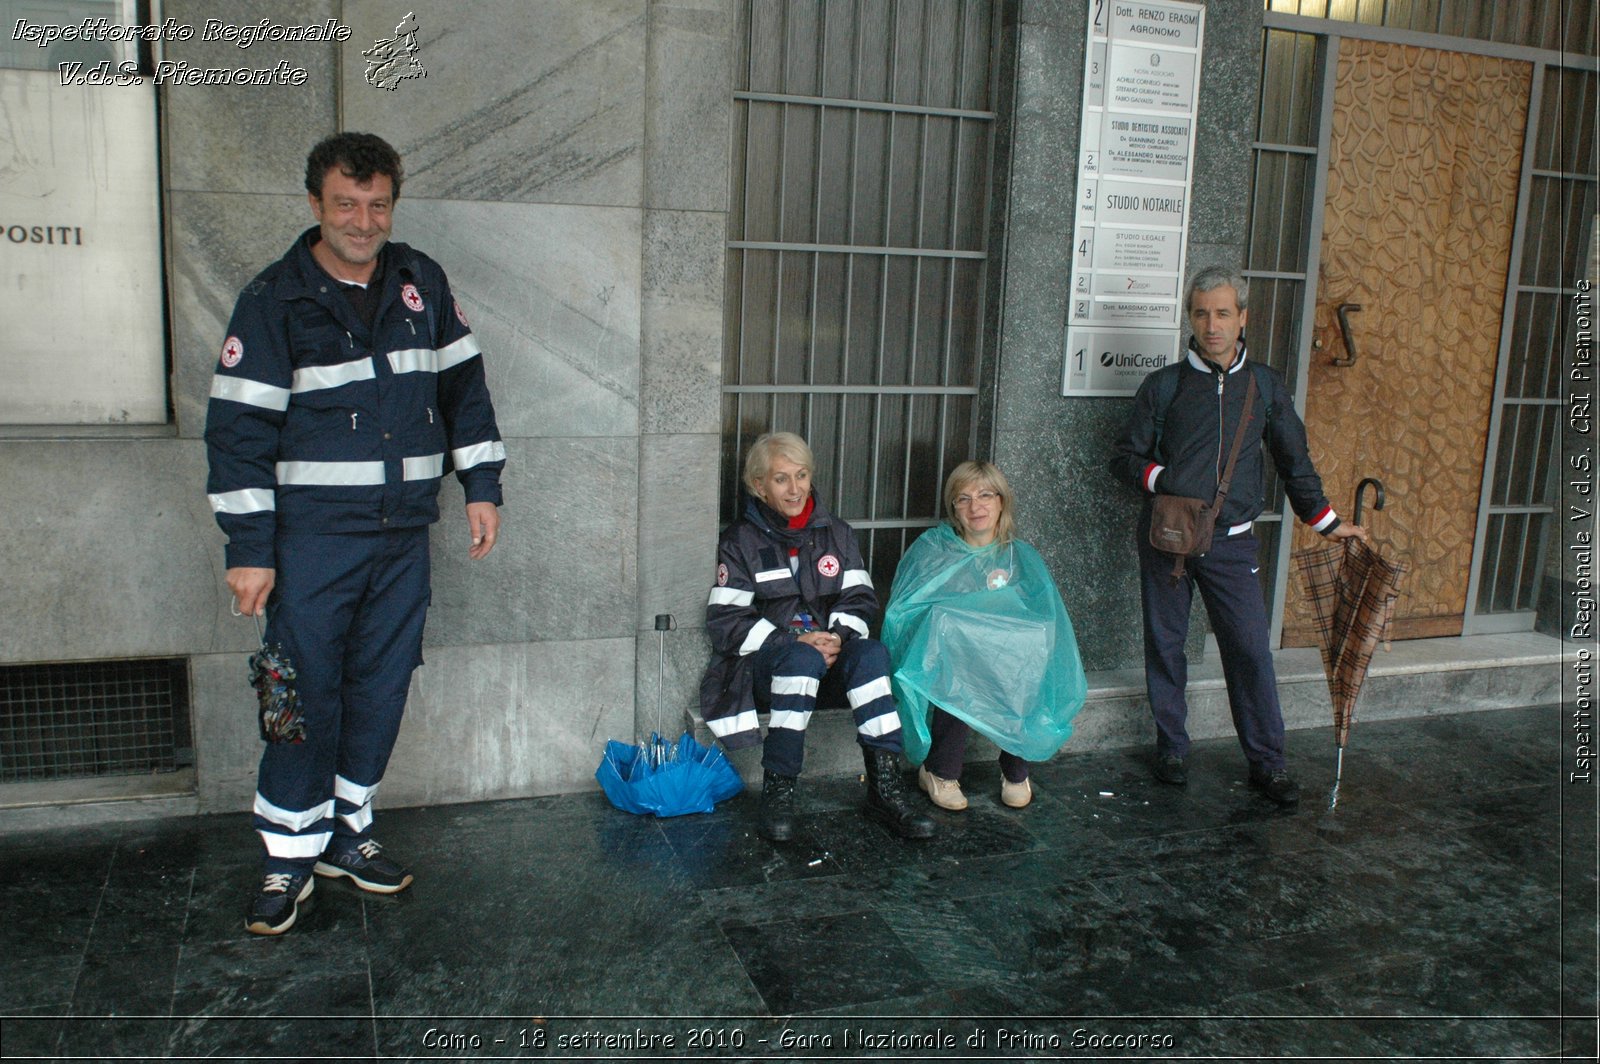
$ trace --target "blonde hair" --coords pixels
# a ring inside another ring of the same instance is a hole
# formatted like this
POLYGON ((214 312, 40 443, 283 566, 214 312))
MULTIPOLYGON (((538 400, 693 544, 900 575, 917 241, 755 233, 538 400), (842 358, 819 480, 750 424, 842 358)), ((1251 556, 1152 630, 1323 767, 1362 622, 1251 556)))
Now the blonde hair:
POLYGON ((814 471, 815 463, 813 452, 803 438, 792 432, 778 432, 761 435, 752 445, 747 454, 744 471, 744 485, 752 495, 757 493, 757 481, 765 478, 775 456, 781 456, 809 471, 814 471))
POLYGON ((1002 545, 1011 542, 1015 534, 1013 491, 1006 476, 994 464, 969 460, 960 464, 952 471, 945 484, 943 495, 948 520, 959 535, 965 538, 965 525, 957 510, 956 499, 962 494, 975 486, 987 487, 999 495, 1002 508, 995 526, 995 543, 1002 545))

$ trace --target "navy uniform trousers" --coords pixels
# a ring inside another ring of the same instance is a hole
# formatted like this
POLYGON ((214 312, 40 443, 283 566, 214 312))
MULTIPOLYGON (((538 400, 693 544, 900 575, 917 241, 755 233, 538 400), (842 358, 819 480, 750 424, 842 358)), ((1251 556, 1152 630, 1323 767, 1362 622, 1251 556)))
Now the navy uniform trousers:
POLYGON ((306 872, 338 836, 339 849, 354 847, 371 834, 373 800, 397 736, 412 673, 421 662, 421 639, 431 590, 427 526, 371 533, 278 534, 276 582, 268 604, 267 642, 280 644, 297 672, 295 684, 305 715, 305 743, 268 743, 260 764, 253 822, 266 848, 265 872, 306 872))
POLYGON ((1257 572, 1258 540, 1249 530, 1229 537, 1219 528, 1205 557, 1185 559, 1185 575, 1175 582, 1171 576, 1172 556, 1153 549, 1148 540, 1149 508, 1145 508, 1138 531, 1147 690, 1156 726, 1158 753, 1185 757, 1189 749, 1186 700, 1187 662, 1184 653, 1194 588, 1198 587, 1217 639, 1235 730, 1248 762, 1269 771, 1284 768, 1284 729, 1271 650, 1268 619, 1257 572))
POLYGON ((757 652, 753 676, 756 707, 771 710, 763 752, 762 768, 777 775, 798 776, 803 763, 805 730, 816 706, 850 706, 857 729, 857 740, 862 746, 897 753, 902 749, 900 723, 890 684, 888 652, 878 640, 862 637, 845 642, 831 670, 825 665, 822 653, 804 642, 771 643, 757 652))

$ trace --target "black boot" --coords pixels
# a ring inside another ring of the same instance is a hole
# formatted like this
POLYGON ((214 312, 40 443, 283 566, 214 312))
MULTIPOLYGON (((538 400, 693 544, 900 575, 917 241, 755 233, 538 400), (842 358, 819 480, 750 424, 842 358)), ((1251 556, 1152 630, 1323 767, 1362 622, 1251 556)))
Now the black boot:
POLYGON ((771 841, 789 841, 794 835, 794 797, 796 777, 777 774, 764 770, 760 810, 759 833, 771 841))
POLYGON ((886 825, 903 838, 930 838, 934 833, 935 825, 931 818, 914 807, 905 788, 899 769, 897 755, 893 752, 863 747, 867 786, 866 812, 886 825))

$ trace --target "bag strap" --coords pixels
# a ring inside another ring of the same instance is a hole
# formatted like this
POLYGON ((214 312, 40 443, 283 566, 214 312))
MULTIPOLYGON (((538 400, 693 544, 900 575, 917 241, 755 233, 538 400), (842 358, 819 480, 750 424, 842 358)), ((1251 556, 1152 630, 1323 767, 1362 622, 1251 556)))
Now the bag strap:
POLYGON ((1237 461, 1248 426, 1257 390, 1255 376, 1250 374, 1242 414, 1233 439, 1227 463, 1212 506, 1213 514, 1219 513, 1221 505, 1228 492, 1237 461))

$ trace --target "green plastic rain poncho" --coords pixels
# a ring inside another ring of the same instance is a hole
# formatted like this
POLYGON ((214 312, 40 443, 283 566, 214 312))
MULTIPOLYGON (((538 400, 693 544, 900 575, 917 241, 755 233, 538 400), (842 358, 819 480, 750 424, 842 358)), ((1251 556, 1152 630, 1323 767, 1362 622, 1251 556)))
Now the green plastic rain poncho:
POLYGON ((1052 757, 1072 733, 1072 722, 1086 698, 1087 686, 1071 621, 1053 581, 1037 551, 1022 542, 976 548, 968 545, 946 522, 917 538, 900 563, 881 631, 893 665, 892 683, 902 723, 905 754, 913 764, 923 762, 930 748, 930 703, 961 719, 1003 749, 1032 762, 1052 757))

